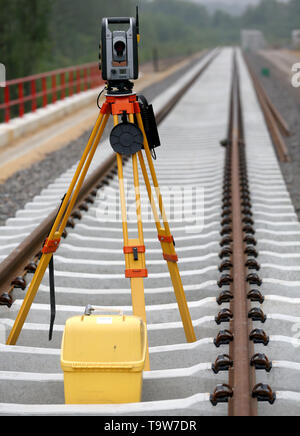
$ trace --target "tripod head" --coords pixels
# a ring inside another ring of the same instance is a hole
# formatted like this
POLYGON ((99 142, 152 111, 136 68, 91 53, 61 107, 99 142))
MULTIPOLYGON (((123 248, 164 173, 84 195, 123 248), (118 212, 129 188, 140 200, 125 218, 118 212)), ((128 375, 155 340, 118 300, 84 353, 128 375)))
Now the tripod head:
POLYGON ((107 94, 108 96, 125 95, 132 94, 133 92, 134 83, 128 80, 109 80, 107 83, 107 94))

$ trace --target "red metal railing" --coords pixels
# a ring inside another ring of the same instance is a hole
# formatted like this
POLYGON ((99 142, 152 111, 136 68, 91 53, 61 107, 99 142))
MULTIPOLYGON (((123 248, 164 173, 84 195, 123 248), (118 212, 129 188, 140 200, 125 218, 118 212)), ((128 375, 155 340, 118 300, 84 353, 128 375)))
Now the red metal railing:
POLYGON ((101 76, 98 63, 90 63, 82 65, 56 70, 49 72, 13 80, 7 81, 3 93, 1 93, 0 105, 1 121, 9 122, 13 117, 23 117, 25 113, 34 112, 39 108, 52 104, 69 96, 101 86, 104 83, 101 76))

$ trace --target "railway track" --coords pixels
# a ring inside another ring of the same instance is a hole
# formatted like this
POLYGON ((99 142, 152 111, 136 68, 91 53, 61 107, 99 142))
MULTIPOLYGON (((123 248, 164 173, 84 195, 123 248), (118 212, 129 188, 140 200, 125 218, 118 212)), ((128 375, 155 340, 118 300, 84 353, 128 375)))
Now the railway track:
MULTIPOLYGON (((4 345, 24 295, 22 277, 10 287, 10 281, 25 268, 23 256, 12 266, 16 253, 0 267, 2 302, 10 307, 12 295, 16 300, 10 308, 3 305, 0 309, 0 402, 0 415, 177 415, 181 416, 260 415, 298 415, 300 410, 300 339, 300 300, 297 293, 300 283, 300 227, 284 183, 270 138, 246 65, 240 53, 229 48, 223 50, 206 66, 207 59, 202 60, 201 68, 183 80, 184 96, 166 117, 166 113, 174 104, 179 91, 169 90, 154 105, 164 107, 165 111, 160 130, 163 147, 159 151, 156 166, 163 193, 169 207, 169 216, 180 261, 179 265, 197 337, 197 343, 187 344, 165 263, 162 259, 153 222, 147 222, 149 210, 143 208, 149 277, 145 284, 150 352, 151 372, 144 374, 143 401, 134 405, 64 406, 63 377, 60 367, 60 344, 65 322, 71 316, 82 313, 87 304, 123 308, 125 313, 131 313, 131 301, 129 285, 123 274, 122 229, 119 221, 103 216, 103 211, 118 211, 118 186, 114 164, 105 168, 100 181, 96 178, 79 204, 68 229, 68 235, 55 257, 57 301, 57 318, 52 342, 48 342, 49 316, 49 287, 47 273, 23 329, 17 346, 11 347, 4 345)), ((73 168, 53 183, 21 211, 0 230, 0 256, 5 257, 51 213, 63 195, 74 172, 73 168)), ((93 169, 110 156, 110 148, 106 143, 98 152, 93 169)), ((131 170, 129 162, 124 165, 124 175, 129 177, 131 170)), ((134 194, 128 181, 128 197, 134 199, 134 194)), ((36 247, 27 255, 37 254, 36 247)), ((30 269, 25 281, 30 281, 30 269)))

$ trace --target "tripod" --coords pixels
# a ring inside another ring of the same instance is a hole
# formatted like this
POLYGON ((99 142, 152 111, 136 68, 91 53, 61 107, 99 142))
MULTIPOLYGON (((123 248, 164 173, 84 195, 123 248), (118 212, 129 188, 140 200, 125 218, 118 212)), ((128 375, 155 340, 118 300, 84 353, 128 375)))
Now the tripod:
MULTIPOLYGON (((117 161, 124 244, 124 252, 126 269, 125 276, 131 280, 131 287, 133 314, 142 318, 146 324, 146 316, 144 286, 144 278, 148 277, 148 272, 146 268, 145 254, 146 250, 144 242, 143 225, 141 214, 140 189, 138 166, 139 161, 157 230, 158 238, 161 245, 164 259, 167 263, 182 321, 187 341, 195 342, 196 338, 177 263, 178 259, 175 249, 174 241, 166 215, 149 145, 142 118, 140 107, 135 93, 130 89, 114 91, 109 88, 103 105, 89 140, 61 206, 51 231, 44 245, 41 258, 34 276, 7 341, 7 345, 15 345, 17 341, 46 270, 59 246, 62 235, 69 219, 110 116, 112 115, 115 127, 119 125, 119 118, 126 119, 129 124, 135 124, 135 116, 139 128, 142 134, 144 150, 158 202, 161 218, 152 196, 152 189, 142 150, 132 154, 133 178, 135 190, 138 239, 129 239, 127 217, 127 209, 123 176, 123 156, 117 152, 117 161)), ((145 370, 150 370, 149 355, 148 351, 145 370)))

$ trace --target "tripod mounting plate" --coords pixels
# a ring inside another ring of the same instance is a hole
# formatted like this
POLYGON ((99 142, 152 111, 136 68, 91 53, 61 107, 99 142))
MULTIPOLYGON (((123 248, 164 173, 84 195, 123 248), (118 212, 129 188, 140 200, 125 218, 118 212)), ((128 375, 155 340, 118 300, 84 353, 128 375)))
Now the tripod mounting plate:
POLYGON ((112 131, 110 137, 110 142, 113 149, 116 153, 123 155, 130 156, 142 150, 144 142, 143 134, 139 127, 134 124, 128 123, 119 123, 112 131))
POLYGON ((133 83, 128 80, 109 80, 107 83, 107 91, 108 89, 107 95, 110 96, 119 96, 134 95, 133 91, 134 83, 133 83))
POLYGON ((127 92, 121 93, 118 91, 109 91, 104 95, 107 97, 128 97, 136 95, 136 93, 134 92, 127 92))

